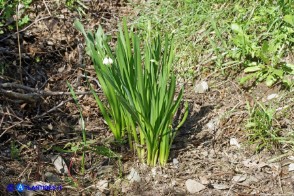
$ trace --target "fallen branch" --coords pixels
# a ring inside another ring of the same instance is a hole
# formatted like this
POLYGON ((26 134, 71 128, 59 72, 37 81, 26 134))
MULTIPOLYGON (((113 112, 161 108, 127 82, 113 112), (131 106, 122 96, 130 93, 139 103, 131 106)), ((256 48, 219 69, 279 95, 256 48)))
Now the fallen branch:
POLYGON ((38 115, 32 118, 33 119, 39 118, 44 116, 48 114, 53 111, 54 111, 66 103, 74 99, 72 98, 67 99, 69 100, 62 101, 57 105, 47 111, 40 115, 38 115))
POLYGON ((32 103, 37 102, 40 98, 41 97, 34 93, 28 94, 24 94, 16 92, 14 92, 9 90, 5 90, 0 88, 0 93, 6 97, 7 97, 13 100, 18 99, 16 100, 21 100, 25 102, 32 103))
MULTIPOLYGON (((25 102, 33 103, 38 101, 39 100, 43 97, 54 96, 71 95, 71 93, 69 92, 60 92, 48 91, 40 90, 25 86, 20 84, 12 83, 0 83, 0 93, 9 98, 14 100, 16 99, 21 100, 25 102), (7 88, 14 89, 14 90, 21 89, 28 92, 29 93, 21 93, 10 90, 6 90, 7 88)), ((76 95, 81 95, 92 94, 92 92, 91 91, 87 91, 85 92, 75 92, 76 95)), ((99 94, 101 92, 95 92, 99 94)))

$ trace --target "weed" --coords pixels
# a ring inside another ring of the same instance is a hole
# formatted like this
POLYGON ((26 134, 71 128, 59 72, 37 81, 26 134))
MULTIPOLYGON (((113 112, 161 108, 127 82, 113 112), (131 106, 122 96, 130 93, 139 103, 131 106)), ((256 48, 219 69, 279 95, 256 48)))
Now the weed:
POLYGON ((15 141, 12 141, 11 144, 11 149, 10 147, 11 154, 11 158, 14 159, 19 159, 19 152, 20 152, 16 145, 15 146, 15 141))
POLYGON ((79 13, 80 17, 81 15, 85 15, 85 13, 86 15, 85 10, 89 9, 88 8, 82 1, 78 0, 66 0, 66 5, 69 9, 74 10, 75 10, 79 13))
POLYGON ((261 104, 262 103, 257 103, 254 107, 250 107, 248 103, 249 119, 246 125, 246 129, 248 130, 249 136, 249 141, 257 144, 256 150, 258 151, 264 148, 270 148, 277 145, 279 142, 279 129, 277 129, 273 126, 273 122, 275 115, 275 111, 273 108, 267 107, 261 104))
MULTIPOLYGON (((1 26, 3 27, 6 22, 11 19, 14 15, 18 14, 18 26, 20 26, 20 27, 26 24, 30 21, 30 19, 28 15, 24 15, 25 11, 29 6, 32 2, 32 0, 24 0, 20 2, 21 1, 15 0, 0 0, 0 8, 1 16, 2 16, 0 20, 0 28, 1 26)), ((12 28, 12 29, 16 28, 12 25, 9 25, 8 28, 12 28)), ((4 34, 3 30, 0 30, 0 34, 4 34)))
POLYGON ((5 71, 5 70, 7 66, 5 63, 0 63, 0 75, 4 75, 5 71))
POLYGON ((72 96, 74 100, 80 114, 80 118, 82 134, 82 141, 80 142, 70 142, 64 145, 64 147, 62 148, 55 146, 53 149, 60 152, 70 153, 74 153, 74 155, 80 154, 81 153, 81 174, 85 174, 85 157, 86 153, 91 152, 111 158, 117 158, 120 165, 120 156, 112 151, 112 150, 106 147, 102 146, 95 146, 96 141, 94 140, 87 140, 86 135, 85 122, 82 115, 82 111, 80 105, 79 105, 77 97, 73 89, 69 83, 67 83, 70 90, 72 96))

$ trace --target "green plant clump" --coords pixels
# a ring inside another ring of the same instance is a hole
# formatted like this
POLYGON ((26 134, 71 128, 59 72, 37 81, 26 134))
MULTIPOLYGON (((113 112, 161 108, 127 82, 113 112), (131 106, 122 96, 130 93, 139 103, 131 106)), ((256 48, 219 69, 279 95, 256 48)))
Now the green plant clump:
POLYGON ((172 143, 177 131, 187 118, 188 112, 188 104, 185 102, 185 111, 182 119, 176 127, 173 127, 174 116, 178 109, 183 95, 183 87, 175 100, 176 78, 172 71, 172 67, 174 56, 174 51, 173 42, 166 37, 163 43, 158 35, 154 38, 146 37, 144 44, 144 52, 141 52, 141 43, 137 35, 128 31, 125 20, 123 26, 120 30, 118 35, 116 48, 112 51, 103 32, 101 26, 94 35, 91 33, 86 33, 81 23, 75 20, 75 26, 84 36, 86 40, 87 52, 91 57, 94 65, 99 82, 108 102, 109 106, 104 105, 95 93, 94 94, 98 105, 107 123, 117 140, 122 140, 126 135, 130 145, 137 153, 139 158, 143 163, 147 159, 147 164, 153 166, 159 162, 160 165, 166 165, 172 143))
POLYGON ((269 108, 265 106, 260 103, 258 103, 258 104, 252 107, 248 107, 249 115, 250 117, 247 124, 246 125, 249 135, 249 141, 250 141, 257 144, 257 146, 256 150, 258 151, 264 148, 270 148, 278 144, 280 139, 279 134, 279 130, 275 128, 274 129, 273 122, 275 115, 275 111, 273 108, 269 108))
MULTIPOLYGON (((2 34, 4 33, 2 29, 2 28, 7 21, 11 19, 14 15, 18 14, 18 25, 21 26, 22 26, 28 23, 30 20, 29 16, 24 14, 25 9, 27 9, 32 2, 32 0, 25 0, 21 1, 15 0, 0 0, 0 11, 1 15, 0 22, 0 34, 2 34), (18 7, 18 12, 17 10, 18 7)), ((15 26, 11 25, 7 27, 10 29, 13 29, 14 27, 15 26)))
MULTIPOLYGON (((248 75, 240 80, 241 84, 254 77, 258 82, 265 81, 267 86, 271 86, 278 81, 282 81, 287 86, 291 86, 291 81, 287 80, 283 77, 287 74, 294 74, 294 64, 283 62, 283 58, 287 52, 287 48, 292 48, 294 41, 294 14, 288 14, 283 17, 275 14, 274 10, 279 11, 279 6, 275 7, 271 7, 272 12, 265 12, 265 10, 259 10, 261 15, 269 15, 269 20, 273 20, 268 25, 263 27, 268 31, 264 32, 255 32, 250 35, 245 32, 244 29, 250 29, 251 23, 242 26, 233 22, 231 28, 234 33, 232 40, 236 47, 232 51, 232 57, 243 60, 246 67, 244 71, 248 75)), ((261 22, 261 18, 257 16, 253 17, 253 21, 261 22)), ((260 28, 256 31, 262 31, 260 28)))

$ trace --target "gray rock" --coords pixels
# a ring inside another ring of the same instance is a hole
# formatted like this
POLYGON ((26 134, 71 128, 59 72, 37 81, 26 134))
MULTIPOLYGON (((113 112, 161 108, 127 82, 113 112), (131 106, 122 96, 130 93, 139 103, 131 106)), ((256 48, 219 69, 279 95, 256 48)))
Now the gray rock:
POLYGON ((294 163, 290 163, 292 164, 289 164, 288 171, 294 171, 294 163))
POLYGON ((270 100, 278 97, 278 94, 271 94, 267 96, 267 100, 270 100))
POLYGON ((235 146, 239 148, 241 147, 240 144, 239 144, 237 139, 235 138, 230 138, 230 144, 231 146, 235 146))
POLYGON ((248 175, 235 175, 234 177, 233 175, 232 181, 235 182, 242 182, 246 180, 247 176, 248 175))
POLYGON ((228 189, 231 188, 227 185, 223 184, 212 184, 212 185, 215 189, 222 190, 228 189))
POLYGON ((200 191, 205 189, 206 187, 202 184, 194 180, 190 179, 188 179, 185 183, 187 191, 190 193, 194 194, 195 193, 200 192, 200 191))
POLYGON ((219 126, 220 119, 217 117, 216 117, 212 119, 206 124, 206 128, 207 127, 209 131, 215 131, 219 126))
POLYGON ((140 176, 137 171, 133 168, 131 168, 131 172, 130 173, 127 177, 127 179, 131 182, 140 182, 141 180, 140 176))
POLYGON ((175 158, 173 160, 173 164, 176 165, 178 165, 179 161, 175 158))
POLYGON ((62 157, 58 155, 55 155, 51 157, 51 160, 55 167, 58 172, 62 174, 68 174, 68 168, 65 162, 62 157))
POLYGON ((208 83, 205 81, 203 81, 199 82, 201 83, 195 84, 194 89, 195 93, 198 94, 205 93, 208 89, 208 83))
POLYGON ((107 180, 101 180, 97 182, 96 187, 102 192, 103 192, 107 189, 108 189, 109 184, 107 180))

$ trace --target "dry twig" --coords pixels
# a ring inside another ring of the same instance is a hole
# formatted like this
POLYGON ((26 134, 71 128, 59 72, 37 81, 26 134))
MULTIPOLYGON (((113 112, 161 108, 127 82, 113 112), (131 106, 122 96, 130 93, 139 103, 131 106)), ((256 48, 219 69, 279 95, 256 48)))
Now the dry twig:
MULTIPOLYGON (((0 93, 9 98, 15 100, 19 100, 30 103, 34 103, 38 101, 43 97, 54 96, 71 95, 71 93, 69 92, 57 92, 40 90, 25 86, 20 84, 12 83, 0 83, 0 93), (21 93, 10 90, 6 90, 6 88, 15 89, 13 90, 21 89, 28 92, 29 93, 21 93)), ((91 91, 87 91, 85 92, 76 92, 76 95, 81 95, 92 94, 92 92, 91 91)), ((95 92, 99 94, 101 92, 95 92)))

